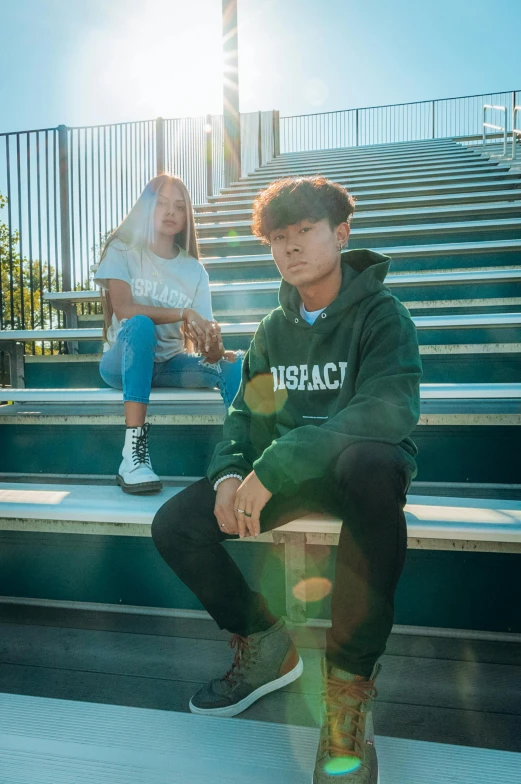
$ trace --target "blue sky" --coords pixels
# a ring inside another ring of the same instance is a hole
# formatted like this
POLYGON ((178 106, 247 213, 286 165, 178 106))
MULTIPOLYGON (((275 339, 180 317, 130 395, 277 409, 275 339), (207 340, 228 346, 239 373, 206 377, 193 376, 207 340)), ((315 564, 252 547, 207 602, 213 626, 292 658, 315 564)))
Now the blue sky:
MULTIPOLYGON (((491 3, 484 0, 437 0, 436 4, 399 0, 238 0, 241 111, 278 108, 283 116, 516 89, 521 90, 519 35, 521 28, 521 0, 495 0, 492 24, 491 3)), ((143 119, 159 116, 178 117, 221 112, 221 0, 18 0, 2 4, 1 131, 143 119)))

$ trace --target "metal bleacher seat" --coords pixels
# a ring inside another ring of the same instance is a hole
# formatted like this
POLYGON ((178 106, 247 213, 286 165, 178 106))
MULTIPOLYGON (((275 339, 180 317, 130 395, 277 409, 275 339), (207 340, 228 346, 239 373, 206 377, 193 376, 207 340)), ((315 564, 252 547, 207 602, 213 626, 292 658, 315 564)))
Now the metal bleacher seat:
MULTIPOLYGON (((166 487, 160 495, 140 498, 124 496, 118 487, 92 484, 83 485, 55 482, 51 484, 11 482, 0 483, 0 530, 8 530, 136 536, 148 536, 153 514, 165 500, 187 484, 181 477, 174 487, 166 487)), ((407 514, 409 547, 428 549, 466 549, 485 551, 521 552, 521 501, 492 498, 472 498, 416 495, 413 490, 408 499, 407 514)), ((422 416, 427 423, 437 413, 488 418, 491 414, 517 417, 521 399, 521 383, 515 384, 423 384, 421 390, 422 416)), ((287 616, 296 621, 306 620, 305 604, 292 594, 296 576, 304 571, 306 545, 337 545, 341 522, 326 516, 313 515, 292 522, 255 540, 285 545, 287 616)), ((0 389, 0 399, 14 402, 6 415, 29 412, 39 415, 34 406, 54 406, 59 414, 66 417, 73 410, 81 410, 87 417, 90 406, 96 406, 96 416, 114 406, 121 407, 122 392, 111 389, 0 389)), ((153 389, 151 396, 151 413, 167 410, 173 414, 189 411, 192 425, 198 420, 223 422, 224 408, 219 393, 208 390, 153 389)))
MULTIPOLYGON (((150 784, 236 784, 247 781, 251 784, 263 784, 268 781, 290 784, 309 784, 312 777, 319 731, 315 728, 270 722, 202 717, 169 711, 12 694, 0 694, 0 768, 6 781, 49 782, 56 784, 95 780, 96 784, 136 784, 143 782, 150 784), (198 745, 194 753, 194 737, 198 745)), ((436 783, 441 780, 477 784, 488 784, 495 779, 508 784, 518 781, 519 754, 452 744, 448 755, 446 744, 376 736, 380 766, 386 776, 380 784, 402 784, 404 768, 410 782, 436 783)))
MULTIPOLYGON (((150 537, 150 527, 155 513, 163 503, 187 485, 181 481, 174 487, 165 487, 159 495, 139 497, 125 496, 117 486, 77 485, 70 482, 49 484, 12 482, 0 482, 0 530, 150 537)), ((488 498, 425 496, 409 494, 405 511, 408 531, 408 547, 426 549, 468 550, 490 552, 521 552, 521 500, 503 500, 488 498)), ((292 622, 306 621, 306 603, 292 590, 305 570, 305 545, 337 546, 342 522, 326 515, 308 515, 259 536, 255 541, 285 545, 286 615, 292 622)), ((253 541, 250 537, 241 541, 253 541)))
MULTIPOLYGON (((386 279, 386 285, 392 290, 398 287, 403 287, 444 286, 449 287, 455 284, 469 285, 480 284, 484 286, 488 284, 521 283, 521 268, 493 270, 468 270, 455 272, 449 271, 430 273, 413 273, 389 274, 386 279)), ((216 295, 249 292, 258 293, 277 292, 280 286, 280 279, 273 280, 245 282, 244 281, 231 284, 213 282, 210 286, 213 299, 216 295)), ((81 304, 100 301, 100 295, 99 290, 49 292, 44 294, 44 300, 50 302, 56 307, 60 307, 61 303, 76 304, 81 304)), ((436 301, 432 300, 432 306, 436 307, 436 301)), ((271 261, 271 256, 267 256, 267 261, 271 261)), ((244 261, 248 261, 250 257, 244 257, 244 261)))

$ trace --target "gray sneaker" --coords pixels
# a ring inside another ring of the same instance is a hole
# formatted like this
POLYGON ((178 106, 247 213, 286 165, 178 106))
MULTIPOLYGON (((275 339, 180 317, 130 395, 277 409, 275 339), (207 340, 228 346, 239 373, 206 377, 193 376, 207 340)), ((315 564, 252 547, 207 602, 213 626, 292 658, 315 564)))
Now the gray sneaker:
POLYGON ((377 755, 374 743, 374 731, 370 707, 377 694, 374 682, 382 666, 377 662, 369 679, 327 665, 324 658, 322 664, 323 690, 323 717, 319 747, 317 753, 313 784, 320 784, 370 784, 378 784, 379 780, 377 755))
POLYGON ((276 624, 266 631, 259 632, 246 637, 235 634, 230 643, 231 647, 237 649, 231 668, 222 678, 212 680, 198 691, 190 700, 189 707, 192 713, 225 717, 231 717, 239 714, 264 695, 281 688, 299 678, 303 670, 303 663, 281 618, 276 624))

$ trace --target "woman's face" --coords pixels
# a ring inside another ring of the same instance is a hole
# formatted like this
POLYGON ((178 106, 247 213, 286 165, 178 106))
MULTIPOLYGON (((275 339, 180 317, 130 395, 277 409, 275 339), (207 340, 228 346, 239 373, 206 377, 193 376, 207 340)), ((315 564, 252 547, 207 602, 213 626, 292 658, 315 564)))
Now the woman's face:
POLYGON ((185 201, 182 193, 180 189, 177 185, 170 183, 166 183, 162 187, 158 195, 154 213, 154 232, 173 237, 185 228, 187 218, 185 201))

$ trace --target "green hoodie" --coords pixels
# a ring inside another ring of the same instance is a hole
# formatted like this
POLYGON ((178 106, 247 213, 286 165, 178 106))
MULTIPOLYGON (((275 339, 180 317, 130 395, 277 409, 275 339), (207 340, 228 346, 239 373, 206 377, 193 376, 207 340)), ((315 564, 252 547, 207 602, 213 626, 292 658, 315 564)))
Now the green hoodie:
POLYGON ((391 258, 364 248, 342 253, 342 284, 337 298, 326 307, 312 326, 300 316, 301 297, 295 287, 282 280, 279 292, 279 306, 264 318, 257 329, 244 360, 241 385, 225 420, 222 440, 216 447, 207 475, 212 483, 228 473, 238 473, 244 478, 253 470, 270 493, 292 494, 303 481, 326 476, 344 450, 358 441, 376 441, 399 445, 413 468, 413 478, 417 473, 416 461, 417 447, 409 436, 419 419, 421 364, 415 326, 408 311, 384 284, 391 258))

